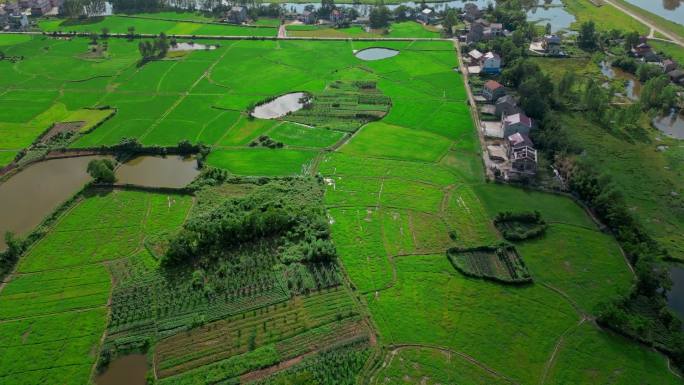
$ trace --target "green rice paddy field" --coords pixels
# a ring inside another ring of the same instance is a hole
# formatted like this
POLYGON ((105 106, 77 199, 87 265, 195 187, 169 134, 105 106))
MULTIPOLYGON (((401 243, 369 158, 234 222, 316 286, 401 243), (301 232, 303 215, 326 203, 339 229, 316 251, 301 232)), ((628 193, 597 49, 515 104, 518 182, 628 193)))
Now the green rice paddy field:
POLYGON ((129 26, 135 28, 135 33, 142 34, 158 34, 163 32, 169 35, 217 35, 240 36, 275 36, 278 28, 271 26, 247 27, 232 25, 210 23, 206 20, 188 21, 197 18, 190 14, 189 18, 184 21, 173 21, 164 19, 181 18, 186 14, 178 15, 170 12, 159 16, 159 18, 144 17, 110 16, 79 21, 59 19, 47 19, 39 22, 39 26, 43 31, 50 32, 56 31, 67 32, 90 32, 101 33, 104 27, 111 33, 128 33, 129 26))
MULTIPOLYGON (((634 279, 614 240, 600 232, 583 210, 568 198, 485 183, 476 132, 470 119, 462 78, 455 70, 457 58, 452 42, 260 41, 222 41, 214 51, 196 51, 176 59, 153 61, 139 68, 137 43, 110 38, 108 57, 95 60, 82 57, 88 48, 87 39, 55 40, 44 37, 0 37, 4 53, 26 57, 15 64, 0 60, 0 126, 20 136, 0 135, 0 150, 17 151, 33 141, 53 114, 104 106, 117 109, 116 115, 91 132, 80 136, 71 147, 84 148, 115 144, 125 137, 136 138, 146 145, 173 145, 184 139, 213 146, 205 164, 243 176, 321 175, 325 184, 325 203, 334 241, 351 288, 368 312, 377 339, 374 348, 389 353, 379 358, 387 363, 358 374, 369 383, 557 384, 604 383, 627 384, 675 384, 681 381, 670 372, 664 356, 598 328, 591 316, 598 304, 628 290, 634 279), (315 93, 333 87, 337 80, 371 83, 392 100, 390 112, 380 120, 364 124, 352 133, 293 124, 285 117, 275 120, 249 119, 247 108, 267 98, 295 91, 315 93), (533 277, 532 285, 511 286, 465 277, 453 268, 446 256, 447 248, 489 246, 503 241, 491 221, 503 209, 517 211, 538 210, 551 227, 543 238, 515 244, 533 277), (369 47, 386 47, 401 51, 392 58, 365 63, 355 57, 353 51, 369 47), (281 149, 249 146, 262 135, 284 143, 281 149)), ((10 384, 57 383, 89 383, 108 319, 108 300, 112 286, 108 265, 133 256, 154 265, 142 246, 145 238, 180 227, 192 203, 191 197, 124 191, 89 196, 64 215, 49 233, 23 256, 15 273, 0 293, 0 382, 10 384)), ((247 354, 257 356, 273 348, 264 346, 247 354)))

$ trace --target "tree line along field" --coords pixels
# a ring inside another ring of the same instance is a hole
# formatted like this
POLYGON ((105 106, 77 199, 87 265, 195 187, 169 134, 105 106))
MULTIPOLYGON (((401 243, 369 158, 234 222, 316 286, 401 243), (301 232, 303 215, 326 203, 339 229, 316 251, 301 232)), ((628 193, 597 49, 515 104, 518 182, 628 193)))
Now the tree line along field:
MULTIPOLYGON (((124 137, 136 138, 146 145, 173 145, 184 139, 213 146, 206 165, 242 176, 320 175, 321 198, 344 275, 339 283, 305 293, 263 275, 256 276, 233 297, 216 298, 230 304, 214 317, 207 309, 213 294, 199 295, 186 286, 170 287, 155 272, 159 265, 148 244, 183 227, 194 198, 186 196, 117 191, 86 198, 73 209, 21 259, 16 273, 0 293, 0 336, 6 342, 0 350, 0 378, 27 384, 55 377, 70 383, 88 383, 98 354, 90 352, 123 350, 149 342, 149 357, 160 384, 192 384, 207 381, 287 381, 298 376, 334 377, 323 369, 326 362, 344 362, 351 372, 375 384, 401 379, 414 383, 580 383, 606 378, 618 383, 678 383, 662 355, 598 328, 591 317, 598 304, 628 290, 634 279, 614 240, 601 232, 580 207, 565 197, 484 183, 477 136, 469 112, 453 42, 263 41, 221 41, 217 50, 193 52, 174 60, 152 61, 139 68, 136 42, 110 38, 108 58, 85 61, 86 39, 58 40, 35 36, 5 43, 3 50, 26 58, 12 65, 0 60, 0 106, 13 106, 0 122, 26 124, 59 103, 69 112, 102 105, 117 109, 114 116, 91 132, 79 137, 72 148, 117 144, 124 137), (387 115, 346 132, 292 123, 286 117, 275 120, 249 119, 247 109, 256 103, 289 92, 325 93, 334 82, 370 82, 392 102, 387 115), (466 277, 451 266, 446 249, 491 246, 503 240, 491 222, 500 211, 538 211, 549 226, 546 237, 515 243, 534 283, 518 287, 466 277), (354 58, 354 50, 379 46, 400 50, 398 56, 370 63, 354 58), (371 342, 395 352, 380 357, 388 363, 361 372, 371 342), (304 357, 272 378, 250 375, 292 357, 304 357), (250 147, 250 143, 264 135, 284 143, 283 148, 250 147), (176 298, 179 304, 145 306, 146 298, 176 298), (250 309, 254 293, 269 299, 250 309), (65 334, 74 342, 64 346, 65 334)), ((203 190, 197 195, 191 216, 208 214, 216 204, 253 194, 257 187, 222 188, 227 197, 217 197, 203 190)), ((249 250, 251 256, 275 264, 268 241, 249 250)), ((0 148, 11 150, 23 147, 0 138, 0 148)), ((209 282, 225 284, 208 275, 209 282)))

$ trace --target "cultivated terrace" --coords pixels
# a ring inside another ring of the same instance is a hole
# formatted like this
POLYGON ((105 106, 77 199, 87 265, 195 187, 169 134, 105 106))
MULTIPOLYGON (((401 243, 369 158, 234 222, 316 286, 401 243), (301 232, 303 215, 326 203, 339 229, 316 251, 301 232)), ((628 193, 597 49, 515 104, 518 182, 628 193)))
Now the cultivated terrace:
POLYGON ((466 384, 470 385, 681 384, 684 367, 684 178, 684 66, 684 26, 638 7, 637 0, 555 0, 542 7, 535 1, 453 2, 442 4, 362 1, 358 4, 282 4, 123 0, 0 0, 0 231, 5 233, 0 245, 0 384, 14 385, 53 384, 140 384, 177 385, 226 384, 466 384), (538 21, 535 11, 562 15, 538 21))

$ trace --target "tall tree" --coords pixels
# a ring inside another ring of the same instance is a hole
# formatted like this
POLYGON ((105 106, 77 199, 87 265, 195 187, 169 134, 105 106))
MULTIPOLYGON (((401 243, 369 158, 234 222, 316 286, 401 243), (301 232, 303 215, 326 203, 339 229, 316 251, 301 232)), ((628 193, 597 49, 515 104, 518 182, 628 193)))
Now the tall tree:
POLYGON ((596 49, 598 36, 597 36, 595 23, 592 21, 588 21, 581 24, 578 39, 578 43, 579 47, 585 50, 592 51, 596 49))

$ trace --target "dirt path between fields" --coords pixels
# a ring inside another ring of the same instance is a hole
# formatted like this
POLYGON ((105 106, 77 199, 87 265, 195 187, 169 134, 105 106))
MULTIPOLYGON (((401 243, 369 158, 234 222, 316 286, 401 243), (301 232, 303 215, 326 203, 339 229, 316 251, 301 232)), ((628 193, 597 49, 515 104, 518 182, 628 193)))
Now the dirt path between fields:
MULTIPOLYGON (((393 349, 389 352, 382 365, 378 369, 378 371, 387 367, 390 366, 394 358, 401 350, 415 348, 431 349, 440 351, 446 353, 455 355, 482 369, 487 372, 514 385, 521 385, 519 383, 509 377, 506 376, 489 367, 468 354, 458 351, 443 347, 423 344, 398 344, 389 346, 393 349)), ((374 380, 375 374, 371 378, 371 382, 374 380)))
POLYGON ((247 383, 265 378, 275 373, 289 368, 302 362, 304 358, 311 355, 317 353, 314 351, 293 358, 285 361, 279 362, 278 364, 268 367, 254 371, 246 373, 240 376, 240 383, 247 383))

